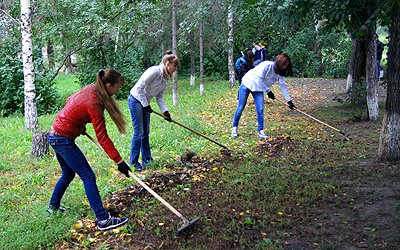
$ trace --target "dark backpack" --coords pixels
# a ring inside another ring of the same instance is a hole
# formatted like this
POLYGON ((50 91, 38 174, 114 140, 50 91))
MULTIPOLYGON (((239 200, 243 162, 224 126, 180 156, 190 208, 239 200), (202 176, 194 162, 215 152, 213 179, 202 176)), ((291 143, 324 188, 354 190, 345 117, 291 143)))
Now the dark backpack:
POLYGON ((264 61, 268 59, 267 48, 266 49, 265 47, 261 49, 262 54, 263 56, 262 55, 263 61, 264 61))
POLYGON ((262 51, 261 49, 257 50, 255 52, 255 60, 257 60, 261 59, 261 55, 262 51))

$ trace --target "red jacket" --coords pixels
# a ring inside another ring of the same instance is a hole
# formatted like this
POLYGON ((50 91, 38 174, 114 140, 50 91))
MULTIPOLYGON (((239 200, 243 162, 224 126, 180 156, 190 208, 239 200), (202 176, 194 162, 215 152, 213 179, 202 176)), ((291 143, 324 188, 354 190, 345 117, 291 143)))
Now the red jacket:
POLYGON ((92 123, 98 140, 100 144, 111 159, 113 159, 116 163, 122 159, 120 155, 107 133, 104 115, 104 103, 98 100, 96 86, 93 84, 85 87, 69 97, 66 101, 66 105, 56 117, 53 126, 54 130, 61 135, 68 138, 74 139, 83 133, 84 128, 87 123, 92 123))

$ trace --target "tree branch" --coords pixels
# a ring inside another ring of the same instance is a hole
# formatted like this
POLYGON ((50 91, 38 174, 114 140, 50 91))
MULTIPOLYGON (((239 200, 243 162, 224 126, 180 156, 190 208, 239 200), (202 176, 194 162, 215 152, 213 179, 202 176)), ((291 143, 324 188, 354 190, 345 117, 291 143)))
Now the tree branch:
POLYGON ((5 11, 1 9, 0 10, 9 17, 15 22, 19 25, 21 25, 21 23, 17 20, 15 19, 9 14, 5 11))
POLYGON ((55 74, 51 80, 52 82, 55 79, 61 69, 64 65, 65 62, 68 58, 69 57, 79 51, 85 48, 93 47, 94 46, 99 45, 97 44, 91 44, 93 45, 81 46, 80 46, 76 49, 67 54, 64 58, 62 62, 60 67, 57 70, 55 74))

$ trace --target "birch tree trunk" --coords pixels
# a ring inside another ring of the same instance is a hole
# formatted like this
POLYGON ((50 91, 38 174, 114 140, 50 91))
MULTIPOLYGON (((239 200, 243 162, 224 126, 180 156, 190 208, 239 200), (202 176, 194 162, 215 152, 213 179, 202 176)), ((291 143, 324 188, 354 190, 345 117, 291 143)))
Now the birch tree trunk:
POLYGON ((194 49, 194 42, 195 44, 194 37, 194 30, 191 30, 190 35, 190 41, 191 65, 191 73, 190 82, 190 86, 195 86, 195 66, 194 49))
POLYGON ((201 20, 200 25, 199 32, 200 42, 199 40, 200 45, 200 49, 199 47, 200 53, 200 62, 199 60, 200 66, 200 95, 202 96, 204 93, 204 69, 203 52, 203 20, 201 20))
POLYGON ((319 29, 322 24, 322 21, 320 20, 315 20, 316 24, 315 26, 314 37, 314 54, 317 55, 318 63, 318 76, 321 76, 322 74, 322 53, 321 48, 322 48, 321 44, 319 40, 319 29))
POLYGON ((228 0, 228 26, 228 59, 229 79, 229 86, 233 88, 236 84, 235 73, 234 66, 233 47, 233 21, 232 4, 230 0, 228 0))
POLYGON ((378 101, 377 78, 377 68, 376 41, 375 37, 376 31, 376 25, 367 33, 370 33, 366 36, 367 40, 366 42, 367 46, 366 45, 367 53, 366 51, 367 57, 366 75, 367 85, 367 100, 369 119, 372 121, 376 121, 379 117, 379 105, 378 101))
POLYGON ((383 121, 383 125, 380 138, 380 143, 378 153, 379 158, 383 161, 394 160, 400 160, 400 60, 399 62, 400 54, 400 7, 398 2, 394 4, 392 18, 392 23, 390 29, 390 44, 388 53, 387 76, 387 86, 386 113, 383 121))
POLYGON ((30 0, 21 0, 20 4, 21 10, 21 16, 22 54, 23 62, 24 84, 24 97, 25 127, 30 130, 35 131, 38 127, 38 121, 36 101, 36 91, 34 81, 34 70, 32 48, 32 36, 31 17, 31 13, 30 0))
POLYGON ((345 93, 347 94, 351 92, 353 85, 354 66, 355 62, 356 51, 357 45, 357 41, 354 39, 352 34, 350 34, 351 40, 352 40, 351 55, 349 63, 349 70, 346 87, 346 91, 345 93))
MULTIPOLYGON (((177 54, 177 29, 178 31, 177 24, 177 0, 173 0, 172 3, 172 42, 173 52, 176 56, 177 54)), ((173 103, 176 107, 177 106, 179 102, 178 97, 178 83, 177 72, 176 70, 173 74, 173 103)))

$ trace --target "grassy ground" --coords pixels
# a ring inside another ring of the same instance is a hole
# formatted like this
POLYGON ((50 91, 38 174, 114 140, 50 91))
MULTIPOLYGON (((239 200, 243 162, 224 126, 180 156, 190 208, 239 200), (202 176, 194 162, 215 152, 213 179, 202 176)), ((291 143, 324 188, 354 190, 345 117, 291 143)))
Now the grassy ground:
MULTIPOLYGON (((236 102, 237 88, 229 89, 226 82, 206 79, 205 95, 199 97, 199 87, 190 87, 187 79, 179 82, 179 106, 172 105, 172 88, 168 88, 165 99, 173 119, 221 143, 235 152, 229 159, 220 155, 220 147, 178 126, 152 114, 150 141, 155 161, 147 171, 136 173, 149 182, 163 197, 190 219, 199 215, 202 219, 190 234, 182 237, 175 236, 178 219, 149 195, 128 196, 139 189, 133 180, 121 176, 115 169, 115 164, 87 138, 80 137, 76 140, 96 173, 100 192, 109 211, 131 218, 126 226, 116 231, 99 234, 94 228, 94 216, 87 201, 81 180, 76 177, 63 198, 63 204, 70 209, 65 215, 49 216, 44 212, 55 184, 61 174, 52 150, 50 155, 40 159, 31 158, 31 133, 24 130, 24 117, 0 118, 0 132, 3 142, 0 146, 0 249, 49 249, 53 248, 134 249, 144 248, 179 249, 297 249, 350 249, 358 247, 397 249, 399 237, 398 199, 392 194, 400 190, 395 180, 398 165, 375 163, 375 158, 381 123, 352 122, 352 111, 331 101, 334 94, 340 95, 344 89, 344 81, 320 79, 288 79, 289 91, 299 108, 349 133, 354 140, 343 143, 339 134, 269 99, 265 106, 265 128, 272 139, 266 140, 257 139, 255 108, 251 98, 240 122, 238 138, 232 139, 230 132, 236 102), (183 161, 183 156, 189 151, 197 155, 191 160, 183 161), (169 180, 161 185, 162 175, 169 180), (380 217, 381 225, 373 219, 380 217)), ((107 126, 110 135, 124 159, 128 161, 133 130, 130 125, 127 135, 120 135, 110 121, 107 126)), ((80 88, 69 78, 62 77, 57 88, 65 98, 80 88)), ((40 130, 47 130, 53 121, 55 114, 39 117, 40 130)), ((129 113, 125 99, 120 104, 129 121, 129 113)), ((280 97, 279 87, 275 86, 271 89, 280 97)), ((89 134, 95 135, 92 127, 87 125, 89 134)), ((151 106, 158 111, 155 101, 151 106)))

